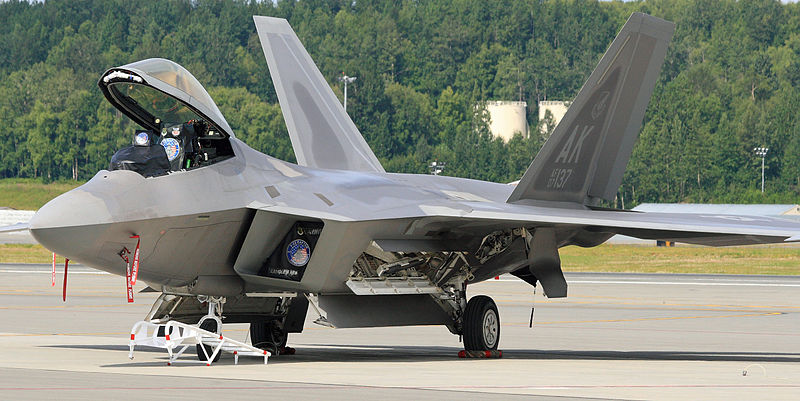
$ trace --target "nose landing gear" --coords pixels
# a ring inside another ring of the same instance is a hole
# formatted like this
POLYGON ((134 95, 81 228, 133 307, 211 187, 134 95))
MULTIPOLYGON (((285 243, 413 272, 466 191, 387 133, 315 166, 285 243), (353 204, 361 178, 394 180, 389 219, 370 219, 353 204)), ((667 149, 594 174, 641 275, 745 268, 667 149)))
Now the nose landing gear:
MULTIPOLYGON (((208 302, 208 311, 207 315, 200 319, 197 326, 201 329, 220 334, 222 333, 222 323, 221 318, 223 305, 226 300, 224 297, 213 297, 199 296, 198 299, 202 302, 208 302)), ((196 350, 197 356, 200 361, 207 361, 214 350, 212 346, 199 343, 196 346, 196 350)), ((212 362, 217 362, 222 354, 217 352, 212 362)))

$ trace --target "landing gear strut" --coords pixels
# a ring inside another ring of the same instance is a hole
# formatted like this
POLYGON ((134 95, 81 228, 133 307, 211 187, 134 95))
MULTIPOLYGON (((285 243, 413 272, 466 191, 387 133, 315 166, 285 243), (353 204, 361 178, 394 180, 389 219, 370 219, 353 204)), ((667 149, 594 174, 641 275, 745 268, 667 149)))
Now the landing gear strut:
POLYGON ((483 295, 478 295, 470 299, 464 312, 463 321, 463 334, 464 346, 466 351, 489 351, 496 350, 498 346, 500 333, 500 324, 498 311, 495 303, 490 297, 483 295))
MULTIPOLYGON (((221 319, 222 313, 222 307, 226 300, 224 297, 213 297, 199 296, 198 299, 201 302, 208 302, 208 313, 198 322, 197 326, 201 329, 221 334, 222 330, 222 323, 221 319)), ((207 361, 210 355, 212 355, 214 350, 211 346, 200 343, 196 345, 196 350, 197 356, 200 361, 207 361)), ((212 362, 216 362, 219 360, 221 353, 217 353, 212 362)))

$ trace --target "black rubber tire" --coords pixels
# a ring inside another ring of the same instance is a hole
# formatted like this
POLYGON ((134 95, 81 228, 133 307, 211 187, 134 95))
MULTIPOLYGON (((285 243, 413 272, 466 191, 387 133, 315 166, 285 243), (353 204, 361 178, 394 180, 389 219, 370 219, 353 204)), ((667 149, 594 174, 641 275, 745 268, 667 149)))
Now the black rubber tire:
POLYGON ((280 350, 285 347, 288 339, 288 335, 278 320, 272 320, 272 321, 250 322, 250 334, 251 342, 254 346, 271 352, 273 356, 280 355, 280 350))
MULTIPOLYGON (((206 353, 210 356, 213 352, 214 348, 210 346, 201 344, 196 344, 196 351, 198 360, 203 361, 208 361, 201 347, 205 348, 206 353)), ((206 319, 198 328, 205 330, 213 332, 217 332, 217 324, 215 320, 211 319, 206 319)), ((222 351, 215 356, 213 362, 219 361, 222 351)))
POLYGON ((495 303, 490 297, 483 295, 478 295, 470 299, 465 310, 463 320, 463 338, 465 351, 481 351, 496 350, 498 346, 500 334, 500 325, 499 314, 495 303))

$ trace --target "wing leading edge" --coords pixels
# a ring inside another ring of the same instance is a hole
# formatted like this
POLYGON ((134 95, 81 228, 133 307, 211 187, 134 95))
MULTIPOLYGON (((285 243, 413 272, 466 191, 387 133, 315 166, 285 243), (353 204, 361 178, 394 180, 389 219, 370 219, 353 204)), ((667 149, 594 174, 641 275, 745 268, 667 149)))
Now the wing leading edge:
POLYGON ((346 113, 325 79, 286 20, 277 18, 254 16, 254 20, 291 140, 298 164, 311 167, 331 169, 376 172, 385 171, 351 119, 346 113))
MULTIPOLYGON (((420 233, 449 228, 480 230, 522 227, 533 229, 541 227, 574 228, 574 232, 621 234, 643 239, 656 239, 711 246, 726 246, 791 242, 800 241, 800 223, 786 219, 757 216, 747 216, 712 214, 666 213, 651 213, 616 211, 580 210, 519 205, 509 205, 505 208, 482 209, 476 208, 468 212, 449 216, 430 216, 415 224, 420 233), (430 226, 423 221, 430 220, 430 226)), ((570 236, 560 236, 559 243, 573 243, 570 236)))
POLYGON ((7 233, 14 232, 25 231, 29 230, 29 224, 27 223, 19 223, 13 225, 0 227, 0 233, 7 233))

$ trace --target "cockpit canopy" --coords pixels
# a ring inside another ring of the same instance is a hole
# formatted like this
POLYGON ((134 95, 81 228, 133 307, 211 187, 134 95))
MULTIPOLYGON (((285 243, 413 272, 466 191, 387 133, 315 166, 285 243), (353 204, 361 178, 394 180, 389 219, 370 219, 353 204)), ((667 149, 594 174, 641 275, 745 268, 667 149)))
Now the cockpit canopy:
POLYGON ((156 120, 171 122, 189 121, 186 117, 198 117, 212 124, 227 137, 233 136, 232 130, 214 102, 202 85, 184 68, 178 64, 169 60, 157 58, 139 61, 108 70, 98 83, 107 99, 124 113, 146 128, 156 130, 160 129, 156 120))
POLYGON ((185 170, 205 166, 234 156, 229 138, 234 136, 232 130, 212 99, 200 83, 183 67, 169 60, 154 58, 132 63, 106 71, 98 83, 106 99, 119 110, 146 129, 146 133, 136 132, 133 146, 119 151, 112 159, 111 169, 127 169, 134 170, 145 176, 158 176, 173 171, 185 170), (150 138, 139 144, 138 138, 150 138), (162 154, 166 154, 168 164, 164 162, 162 154), (156 146, 164 148, 165 152, 158 150, 156 146), (166 170, 162 170, 165 165, 171 166, 166 170))

